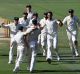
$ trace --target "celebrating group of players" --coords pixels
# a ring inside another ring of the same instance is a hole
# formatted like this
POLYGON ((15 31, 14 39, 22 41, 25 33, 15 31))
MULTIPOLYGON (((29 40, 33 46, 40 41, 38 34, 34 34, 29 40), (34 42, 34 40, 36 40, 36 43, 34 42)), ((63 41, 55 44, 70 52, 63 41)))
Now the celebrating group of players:
POLYGON ((32 8, 31 5, 27 5, 26 7, 26 11, 24 13, 23 11, 23 16, 21 18, 15 17, 14 18, 14 22, 9 24, 5 24, 4 21, 1 25, 1 27, 5 28, 9 28, 10 30, 10 45, 9 58, 9 62, 8 62, 9 64, 13 63, 13 50, 16 44, 17 48, 17 54, 15 64, 15 68, 14 66, 13 72, 18 72, 16 71, 20 70, 20 64, 22 61, 23 57, 27 54, 28 58, 27 59, 28 63, 27 70, 30 70, 28 71, 33 72, 36 59, 37 52, 38 50, 38 46, 41 45, 43 53, 43 56, 46 56, 46 59, 49 64, 51 64, 52 58, 52 51, 50 50, 54 49, 57 57, 58 62, 60 59, 60 57, 58 51, 58 26, 63 27, 61 26, 65 25, 67 34, 69 41, 70 48, 72 52, 73 57, 80 55, 78 53, 78 43, 77 39, 78 31, 77 25, 80 26, 80 22, 77 16, 74 15, 74 11, 73 9, 69 9, 69 15, 65 17, 63 21, 55 19, 53 16, 53 13, 50 11, 44 13, 44 17, 40 20, 38 16, 38 13, 36 13, 32 12, 32 8))

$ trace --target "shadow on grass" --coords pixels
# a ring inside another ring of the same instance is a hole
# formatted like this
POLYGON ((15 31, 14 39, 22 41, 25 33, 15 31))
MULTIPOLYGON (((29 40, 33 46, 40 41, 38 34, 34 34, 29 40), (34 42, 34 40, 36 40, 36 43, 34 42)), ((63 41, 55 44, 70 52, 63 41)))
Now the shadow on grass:
MULTIPOLYGON (((80 70, 34 70, 33 73, 45 73, 48 72, 46 73, 50 72, 48 73, 53 72, 80 72, 80 70)), ((26 70, 23 70, 19 71, 19 73, 28 73, 30 72, 26 70)))

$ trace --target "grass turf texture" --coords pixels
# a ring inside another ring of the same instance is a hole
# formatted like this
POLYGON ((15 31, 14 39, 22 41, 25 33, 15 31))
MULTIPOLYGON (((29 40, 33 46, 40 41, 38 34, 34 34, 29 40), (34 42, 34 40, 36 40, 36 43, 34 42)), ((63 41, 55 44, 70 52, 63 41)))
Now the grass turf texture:
MULTIPOLYGON (((46 11, 50 10, 54 12, 54 16, 57 18, 62 19, 67 15, 67 11, 70 7, 71 8, 75 9, 75 14, 80 17, 80 0, 0 0, 0 16, 6 18, 10 19, 12 20, 14 16, 18 16, 21 17, 22 15, 23 10, 24 12, 25 6, 26 4, 30 4, 32 5, 33 11, 37 11, 39 13, 40 19, 42 16, 44 11, 46 11)), ((54 58, 53 56, 53 61, 51 65, 50 65, 45 61, 45 57, 43 57, 40 55, 38 55, 36 66, 35 68, 36 70, 34 74, 80 74, 80 57, 77 57, 76 60, 72 60, 71 52, 69 47, 66 33, 64 26, 63 28, 59 28, 59 50, 61 57, 61 61, 59 62, 57 62, 55 58, 55 54, 53 54, 54 58)), ((14 66, 14 63, 13 65, 9 65, 7 64, 8 60, 9 43, 9 41, 0 40, 0 74, 13 74, 12 71, 12 70, 14 66)), ((31 74, 27 71, 26 70, 26 65, 27 67, 26 63, 23 63, 21 66, 22 71, 21 71, 17 74, 31 74)), ((79 44, 79 49, 80 47, 80 34, 79 32, 78 38, 79 44)), ((79 51, 80 53, 80 50, 79 51)), ((15 53, 16 55, 16 52, 15 53)))
MULTIPOLYGON (((65 48, 65 49, 62 47, 60 47, 60 52, 61 60, 58 62, 56 59, 56 57, 53 51, 53 60, 51 64, 51 65, 46 62, 45 57, 41 57, 43 56, 38 54, 37 58, 37 62, 35 68, 35 73, 33 74, 44 74, 42 73, 47 74, 80 74, 80 57, 76 57, 75 60, 73 60, 71 55, 70 50, 69 48, 65 48)), ((8 62, 8 57, 9 45, 9 41, 5 40, 4 42, 4 40, 0 40, 1 44, 0 45, 0 74, 6 74, 4 73, 9 74, 13 74, 12 69, 13 71, 14 65, 14 64, 9 65, 8 62)), ((30 74, 29 71, 26 70, 27 66, 27 58, 21 65, 21 71, 20 71, 16 74, 27 74, 25 73, 30 74)), ((15 54, 16 54, 16 48, 15 50, 15 54)), ((14 57, 15 60, 15 55, 14 57)))

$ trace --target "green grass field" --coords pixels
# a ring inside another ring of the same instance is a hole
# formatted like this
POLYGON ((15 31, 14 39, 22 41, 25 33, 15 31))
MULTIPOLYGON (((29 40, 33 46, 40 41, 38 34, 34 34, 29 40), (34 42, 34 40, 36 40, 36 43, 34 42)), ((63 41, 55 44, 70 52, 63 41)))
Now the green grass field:
MULTIPOLYGON (((44 11, 48 11, 49 10, 53 11, 55 17, 62 20, 68 13, 67 14, 67 10, 70 8, 73 8, 75 10, 75 14, 80 18, 80 0, 0 0, 0 17, 2 17, 7 18, 12 20, 14 16, 18 16, 21 17, 22 15, 23 10, 24 12, 25 6, 25 5, 30 4, 32 5, 33 11, 35 11, 39 13, 40 19, 42 16, 44 11)), ((45 57, 42 57, 42 55, 38 55, 37 60, 36 66, 35 69, 36 70, 34 74, 80 74, 80 57, 76 57, 76 58, 74 61, 72 58, 70 49, 68 43, 68 41, 66 33, 64 26, 63 28, 59 28, 59 52, 61 57, 61 61, 59 62, 57 62, 55 55, 55 53, 53 53, 53 61, 51 65, 50 65, 46 62, 45 57)), ((9 45, 9 41, 7 40, 0 40, 0 74, 13 74, 12 69, 13 71, 14 65, 15 64, 9 65, 8 64, 8 59, 9 45)), ((27 64, 25 63, 26 62, 22 63, 21 68, 22 70, 17 74, 31 74, 26 70, 27 64)), ((80 54, 80 32, 78 35, 79 51, 80 54)), ((15 55, 16 53, 16 48, 15 50, 15 55)), ((27 60, 26 58, 25 62, 27 60)))

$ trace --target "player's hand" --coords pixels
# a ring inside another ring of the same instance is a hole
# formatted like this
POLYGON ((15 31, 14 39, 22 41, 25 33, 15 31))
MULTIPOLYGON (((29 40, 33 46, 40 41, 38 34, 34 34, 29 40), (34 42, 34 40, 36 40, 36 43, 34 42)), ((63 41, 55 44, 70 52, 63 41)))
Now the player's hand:
POLYGON ((58 19, 59 23, 59 26, 62 27, 63 25, 62 21, 58 19))
POLYGON ((3 23, 1 23, 0 28, 5 24, 3 23))
POLYGON ((2 27, 5 23, 3 23, 5 22, 1 23, 2 27))

